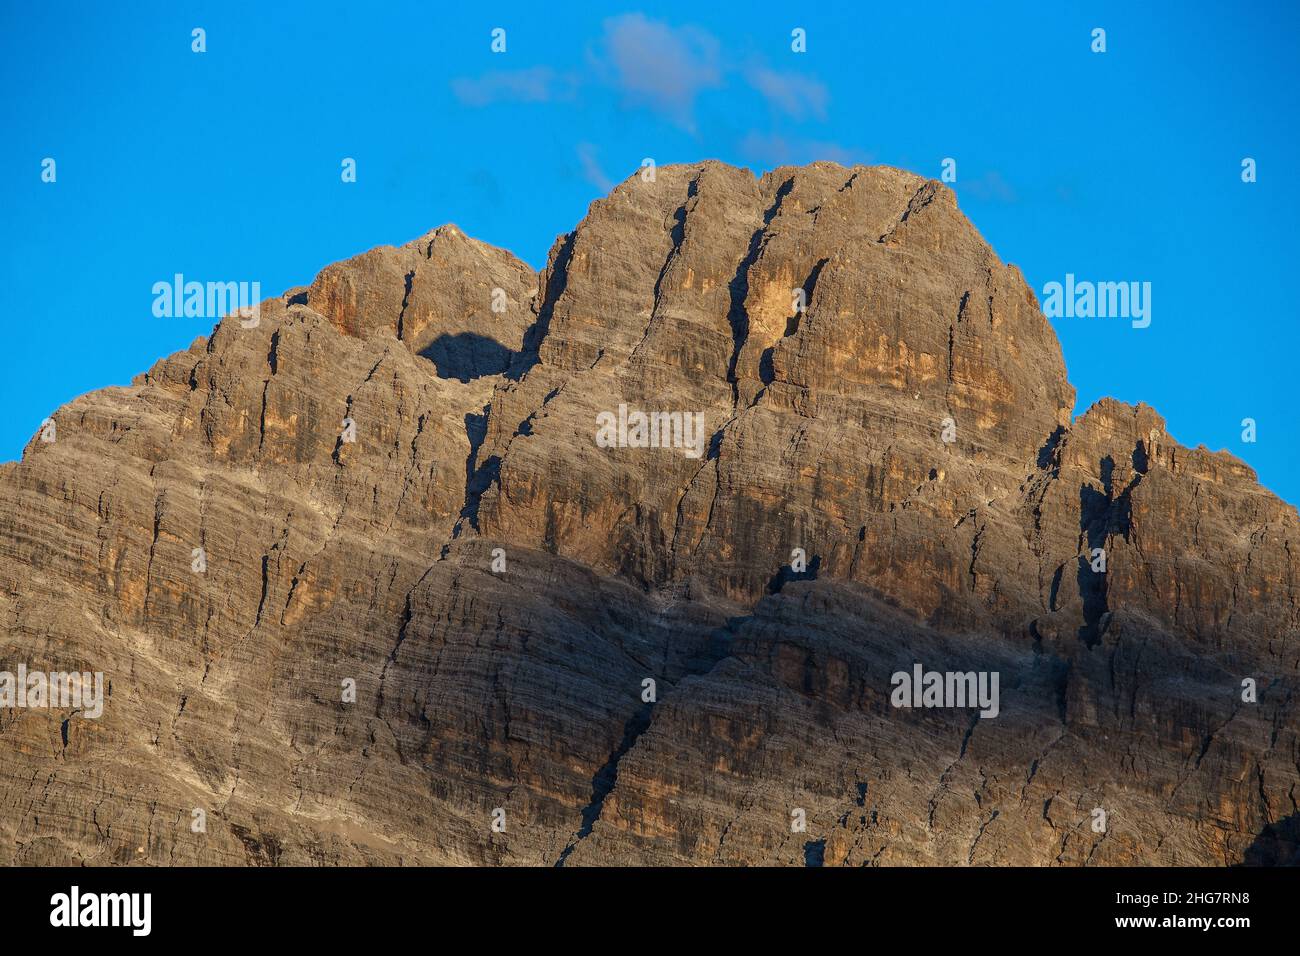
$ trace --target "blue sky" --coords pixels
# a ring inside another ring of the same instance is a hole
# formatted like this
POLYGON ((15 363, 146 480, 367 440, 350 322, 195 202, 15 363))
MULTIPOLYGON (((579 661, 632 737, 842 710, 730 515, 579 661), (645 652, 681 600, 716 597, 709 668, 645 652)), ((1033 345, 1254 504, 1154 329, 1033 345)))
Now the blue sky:
POLYGON ((309 281, 321 266, 382 243, 401 243, 447 221, 540 267, 555 236, 576 224, 591 201, 651 156, 658 164, 715 158, 756 169, 817 159, 886 163, 938 178, 944 157, 957 159, 959 204, 1006 261, 1018 264, 1035 290, 1072 272, 1081 279, 1152 282, 1152 325, 1138 330, 1122 319, 1054 319, 1081 411, 1102 395, 1156 406, 1179 442, 1228 449, 1256 468, 1267 488, 1300 503, 1296 426, 1289 396, 1300 302, 1295 294, 1300 198, 1290 166, 1297 156, 1299 15, 1293 3, 718 4, 657 3, 647 8, 589 4, 193 3, 0 3, 0 222, 0 299, 4 337, 0 459, 15 459, 46 415, 79 393, 121 383, 211 329, 210 319, 155 318, 151 285, 178 272, 199 280, 260 280, 264 296, 309 281), (1257 160, 1258 182, 1241 182, 1242 158, 1257 160), (791 52, 791 29, 806 29, 807 53, 791 52), (342 158, 357 160, 357 182, 341 182, 342 158), (1258 421, 1257 443, 1241 441, 1244 417, 1258 421), (43 158, 57 160, 57 182, 41 182, 43 158), (490 51, 494 27, 506 29, 506 53, 490 51), (1106 53, 1091 52, 1093 28, 1106 29, 1106 53), (207 52, 191 52, 193 28, 206 30, 207 52))

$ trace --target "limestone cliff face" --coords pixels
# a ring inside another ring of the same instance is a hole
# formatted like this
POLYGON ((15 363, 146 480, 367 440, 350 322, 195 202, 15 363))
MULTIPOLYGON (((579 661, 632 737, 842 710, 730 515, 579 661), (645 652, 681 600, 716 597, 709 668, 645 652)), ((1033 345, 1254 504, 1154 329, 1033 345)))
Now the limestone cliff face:
POLYGON ((0 863, 1059 864, 1283 862, 1297 853, 1300 519, 1232 455, 1180 448, 1154 410, 1103 400, 1077 420, 1058 342, 1017 268, 999 262, 942 185, 893 169, 816 164, 763 175, 708 162, 627 180, 556 243, 543 273, 450 227, 325 268, 312 284, 265 303, 254 329, 233 318, 125 387, 91 393, 55 412, 56 441, 32 440, 21 462, 0 466, 0 669, 103 671, 108 694, 99 720, 60 709, 0 709, 0 863), (1001 712, 892 707, 890 675, 918 664, 938 671, 997 671, 1001 712), (704 449, 600 446, 597 417, 629 410, 699 417, 704 449))

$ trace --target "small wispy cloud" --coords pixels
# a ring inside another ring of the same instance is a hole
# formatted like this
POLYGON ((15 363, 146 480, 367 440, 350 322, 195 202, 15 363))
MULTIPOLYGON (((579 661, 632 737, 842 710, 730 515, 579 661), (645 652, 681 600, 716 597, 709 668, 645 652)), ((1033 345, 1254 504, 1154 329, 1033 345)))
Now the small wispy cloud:
POLYGON ((451 80, 452 91, 460 102, 469 106, 481 107, 500 102, 542 103, 571 98, 576 90, 577 78, 568 74, 559 74, 549 67, 540 66, 516 71, 492 71, 475 78, 462 77, 451 80))
POLYGON ((596 158, 596 147, 590 143, 582 142, 577 145, 576 150, 579 160, 583 177, 587 182, 593 185, 603 193, 608 193, 614 186, 613 182, 605 175, 596 158))
POLYGON ((773 108, 796 120, 801 120, 810 115, 820 120, 826 119, 829 96, 826 86, 814 78, 799 73, 775 70, 765 67, 755 67, 748 71, 746 77, 750 85, 762 95, 773 108))
POLYGON ((995 170, 991 170, 979 178, 962 183, 957 184, 959 193, 965 192, 979 200, 990 202, 1014 203, 1017 199, 1016 192, 1000 173, 995 170))
POLYGON ((832 161, 846 166, 870 161, 871 157, 833 142, 812 139, 790 138, 778 133, 766 134, 754 131, 746 135, 739 144, 740 153, 748 159, 761 164, 772 166, 803 164, 816 161, 832 161))
MULTIPOLYGON (((586 61, 564 74, 546 66, 510 71, 491 71, 480 76, 455 78, 451 84, 455 96, 465 106, 482 107, 502 102, 544 103, 575 99, 578 92, 597 84, 620 93, 625 104, 652 110, 683 129, 694 133, 696 103, 703 92, 736 83, 743 98, 761 97, 780 120, 827 120, 830 95, 825 83, 806 73, 775 69, 758 59, 746 66, 725 60, 718 37, 701 28, 653 19, 642 13, 628 13, 604 20, 600 37, 588 48, 586 61)), ((767 155, 798 155, 815 147, 837 157, 847 153, 833 144, 753 134, 752 152, 767 155)), ((591 153, 578 148, 588 180, 596 181, 586 163, 595 161, 591 153)))
POLYGON ((649 107, 665 114, 674 122, 691 130, 694 126, 694 103, 703 90, 721 86, 723 70, 719 60, 719 41, 705 30, 689 26, 677 27, 634 13, 612 18, 604 22, 604 33, 592 62, 631 102, 649 107))

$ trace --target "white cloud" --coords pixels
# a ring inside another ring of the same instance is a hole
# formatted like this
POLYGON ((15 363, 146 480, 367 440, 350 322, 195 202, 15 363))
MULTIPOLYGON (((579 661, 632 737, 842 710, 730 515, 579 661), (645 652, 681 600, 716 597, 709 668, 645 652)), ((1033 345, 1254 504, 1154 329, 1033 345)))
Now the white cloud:
POLYGON ((979 178, 965 183, 957 182, 957 188, 958 192, 966 191, 970 195, 982 201, 1012 203, 1016 201, 1016 193, 1012 187, 998 171, 991 170, 979 178))
POLYGON ((460 102, 469 106, 486 106, 496 102, 519 102, 536 103, 571 98, 578 83, 574 76, 558 74, 549 67, 539 67, 514 71, 493 71, 476 78, 456 78, 451 81, 452 91, 460 102))
POLYGON ((607 177, 596 159, 596 149, 592 144, 584 142, 577 145, 576 150, 581 166, 583 177, 586 181, 595 186, 603 193, 608 193, 614 186, 613 182, 607 177))
POLYGON ((826 108, 829 98, 828 92, 824 84, 817 80, 799 73, 777 71, 762 66, 750 70, 747 75, 748 82, 775 108, 798 121, 810 114, 823 121, 826 117, 826 108))
POLYGON ((634 12, 607 20, 596 63, 607 75, 608 80, 624 92, 629 100, 663 112, 680 125, 693 129, 694 102, 701 91, 722 85, 722 69, 719 63, 718 40, 705 31, 691 26, 675 27, 634 12))
POLYGON ((739 144, 740 151, 747 158, 759 163, 772 166, 804 164, 816 161, 832 161, 846 166, 870 161, 870 156, 856 152, 833 142, 797 138, 791 139, 777 133, 769 134, 749 132, 739 144))

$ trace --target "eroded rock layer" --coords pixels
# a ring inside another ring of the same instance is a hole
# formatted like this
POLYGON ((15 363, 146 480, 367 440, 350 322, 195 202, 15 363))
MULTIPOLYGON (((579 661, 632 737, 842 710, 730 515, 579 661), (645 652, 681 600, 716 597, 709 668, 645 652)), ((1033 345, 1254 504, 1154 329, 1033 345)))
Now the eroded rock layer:
POLYGON ((0 708, 0 864, 1211 864, 1295 862, 1297 853, 1300 519, 1232 455, 1178 446, 1154 410, 1103 400, 1077 420, 1058 342, 1017 268, 1001 263, 940 184, 893 169, 816 164, 763 175, 706 162, 628 179, 555 244, 543 274, 447 225, 401 248, 384 247, 325 268, 312 284, 265 303, 255 328, 235 317, 134 381, 79 398, 55 413, 56 441, 32 440, 21 462, 0 466, 0 670, 103 672, 106 698, 99 719, 61 707, 0 708), (894 707, 891 674, 929 669, 998 673, 999 710, 894 707), (700 424, 698 447, 603 447, 596 424, 622 407, 700 424))

